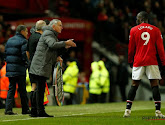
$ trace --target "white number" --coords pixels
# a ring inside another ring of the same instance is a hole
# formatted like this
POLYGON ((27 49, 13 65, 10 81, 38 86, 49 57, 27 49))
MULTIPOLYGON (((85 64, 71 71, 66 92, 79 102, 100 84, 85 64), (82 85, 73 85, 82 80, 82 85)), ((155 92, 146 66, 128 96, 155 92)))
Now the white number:
POLYGON ((143 32, 141 35, 142 40, 145 40, 145 43, 142 45, 147 45, 149 41, 150 37, 150 34, 147 32, 143 32))

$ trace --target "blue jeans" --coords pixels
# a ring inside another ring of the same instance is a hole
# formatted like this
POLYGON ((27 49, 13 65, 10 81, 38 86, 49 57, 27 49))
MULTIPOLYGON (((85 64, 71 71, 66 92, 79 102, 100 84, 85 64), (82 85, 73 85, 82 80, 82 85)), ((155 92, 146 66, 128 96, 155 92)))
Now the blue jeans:
POLYGON ((22 107, 22 112, 26 112, 28 109, 29 111, 28 100, 26 88, 26 76, 17 76, 15 77, 9 77, 9 82, 10 82, 9 86, 9 90, 7 96, 6 102, 5 111, 12 111, 14 101, 14 97, 16 88, 16 84, 18 84, 18 91, 20 95, 22 107))

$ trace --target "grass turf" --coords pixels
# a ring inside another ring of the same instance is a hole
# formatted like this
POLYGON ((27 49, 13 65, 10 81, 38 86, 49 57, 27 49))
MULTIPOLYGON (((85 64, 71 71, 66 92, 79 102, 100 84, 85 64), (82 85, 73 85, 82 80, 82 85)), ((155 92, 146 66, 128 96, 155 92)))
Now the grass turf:
MULTIPOLYGON (((57 106, 46 106, 46 112, 51 115, 53 115, 56 117, 52 118, 32 118, 27 115, 22 115, 21 112, 21 108, 14 108, 13 111, 18 113, 18 115, 14 116, 4 115, 4 109, 0 109, 0 125, 52 125, 82 125, 132 125, 138 125, 143 124, 141 125, 146 125, 153 124, 151 125, 158 124, 164 124, 164 119, 153 120, 153 119, 155 115, 155 111, 154 102, 152 101, 134 101, 134 103, 132 109, 131 117, 127 118, 123 118, 123 116, 125 108, 126 103, 124 102, 113 103, 97 104, 76 105, 64 106, 59 107, 57 106)), ((162 110, 161 110, 165 115, 165 102, 162 102, 162 110)))

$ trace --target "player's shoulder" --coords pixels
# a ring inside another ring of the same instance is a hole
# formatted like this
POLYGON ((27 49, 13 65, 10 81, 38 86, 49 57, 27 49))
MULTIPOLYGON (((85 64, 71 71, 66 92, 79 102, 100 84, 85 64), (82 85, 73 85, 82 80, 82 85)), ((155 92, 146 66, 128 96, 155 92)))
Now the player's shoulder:
POLYGON ((134 31, 136 32, 137 30, 141 30, 145 28, 152 30, 159 30, 159 28, 153 25, 146 23, 142 23, 138 25, 131 28, 131 32, 135 32, 134 31))
POLYGON ((138 28, 138 25, 133 27, 132 26, 131 30, 134 30, 138 28))
POLYGON ((159 30, 159 28, 151 24, 149 24, 147 25, 151 27, 155 30, 159 30))
POLYGON ((137 28, 138 30, 138 25, 133 27, 132 27, 130 31, 131 33, 136 32, 137 28))

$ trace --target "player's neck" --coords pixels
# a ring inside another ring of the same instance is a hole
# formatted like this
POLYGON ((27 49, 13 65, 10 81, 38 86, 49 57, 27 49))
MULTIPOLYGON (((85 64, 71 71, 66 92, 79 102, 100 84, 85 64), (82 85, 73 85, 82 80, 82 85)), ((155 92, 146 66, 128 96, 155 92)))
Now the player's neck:
POLYGON ((148 21, 143 21, 140 23, 148 23, 148 21))

